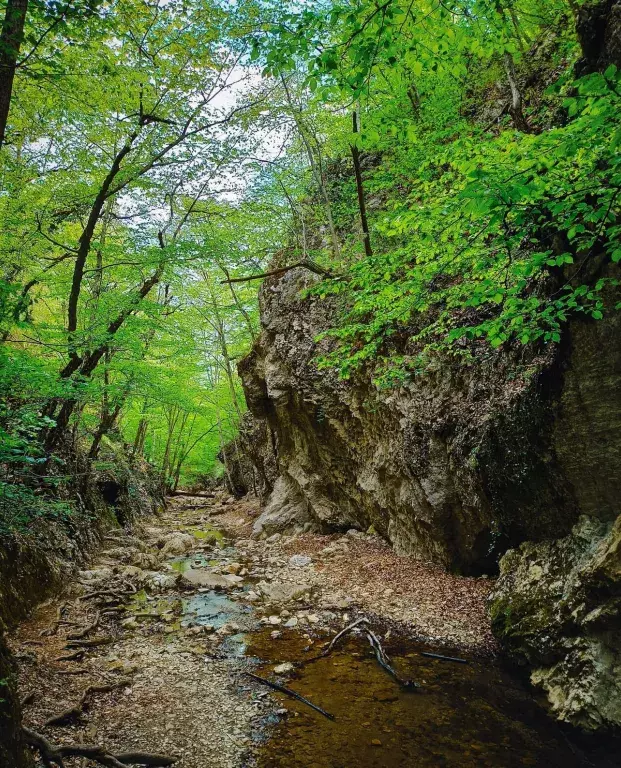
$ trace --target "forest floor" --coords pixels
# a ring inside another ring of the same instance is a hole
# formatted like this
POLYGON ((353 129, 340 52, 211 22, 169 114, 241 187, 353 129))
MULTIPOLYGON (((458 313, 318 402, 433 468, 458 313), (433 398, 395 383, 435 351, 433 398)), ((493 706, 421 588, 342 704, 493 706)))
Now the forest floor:
MULTIPOLYGON (((451 576, 432 565, 399 557, 377 537, 351 531, 347 535, 280 537, 257 542, 249 536, 259 509, 255 500, 230 500, 220 493, 213 498, 177 497, 160 517, 138 526, 132 535, 113 530, 87 570, 81 571, 62 596, 39 607, 11 640, 19 662, 26 724, 56 744, 96 743, 115 753, 139 750, 174 755, 180 768, 224 768, 253 765, 265 733, 287 713, 282 700, 244 674, 252 669, 286 682, 290 664, 317 652, 329 638, 360 615, 368 616, 383 638, 410 637, 482 658, 494 655, 496 648, 485 614, 485 600, 491 586, 490 580, 451 576)), ((66 766, 91 766, 84 758, 69 758, 66 766)))

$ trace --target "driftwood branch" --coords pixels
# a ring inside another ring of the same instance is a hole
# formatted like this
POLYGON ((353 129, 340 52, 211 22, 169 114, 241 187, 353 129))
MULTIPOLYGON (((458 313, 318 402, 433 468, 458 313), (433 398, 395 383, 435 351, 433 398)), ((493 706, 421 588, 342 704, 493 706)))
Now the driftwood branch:
POLYGON ((309 260, 296 262, 296 263, 272 270, 254 275, 236 278, 230 278, 219 282, 222 284, 238 283, 261 279, 268 277, 280 275, 297 268, 304 268, 320 276, 332 278, 337 276, 329 270, 324 268, 309 260))
POLYGON ((279 684, 248 672, 245 673, 245 675, 258 682, 279 692, 284 693, 308 706, 330 720, 334 721, 335 717, 311 702, 307 699, 296 692, 279 684))
POLYGON ((53 768, 54 763, 59 768, 65 768, 64 757, 82 757, 96 762, 109 768, 125 768, 129 765, 139 765, 148 768, 166 768, 175 764, 179 758, 169 756, 140 752, 130 752, 115 755, 100 746, 86 745, 79 745, 58 746, 54 745, 42 735, 31 729, 23 726, 22 730, 27 744, 38 751, 46 768, 53 768))
POLYGON ((330 654, 336 644, 340 639, 360 625, 370 623, 366 617, 363 617, 358 619, 346 627, 342 630, 335 636, 327 647, 322 653, 319 657, 324 657, 330 654))
POLYGON ((389 658, 383 649, 379 640, 376 636, 370 629, 366 629, 366 634, 372 649, 380 666, 387 672, 404 688, 420 688, 419 684, 413 681, 402 678, 390 664, 389 658))
POLYGON ((421 652, 420 656, 421 655, 430 658, 459 663, 468 664, 468 660, 456 657, 452 657, 430 652, 421 652))
POLYGON ((420 688, 419 684, 413 681, 402 678, 391 665, 389 658, 376 635, 369 627, 369 620, 365 617, 361 617, 340 631, 332 640, 327 647, 321 654, 310 661, 314 661, 318 659, 323 658, 330 654, 338 641, 347 634, 360 627, 362 632, 365 634, 380 666, 386 671, 404 688, 420 688))

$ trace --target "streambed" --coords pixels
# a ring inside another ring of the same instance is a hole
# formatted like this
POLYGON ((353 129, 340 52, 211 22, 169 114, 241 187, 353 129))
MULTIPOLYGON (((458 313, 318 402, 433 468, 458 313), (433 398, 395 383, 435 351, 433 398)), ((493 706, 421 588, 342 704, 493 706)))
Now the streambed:
MULTIPOLYGON (((239 630, 224 639, 219 652, 242 663, 236 677, 238 686, 252 696, 264 695, 266 690, 242 674, 244 669, 291 688, 336 717, 333 722, 285 694, 270 692, 279 707, 264 714, 253 732, 254 753, 245 765, 261 768, 400 768, 445 766, 455 768, 508 768, 522 766, 546 766, 572 768, 588 765, 614 765, 593 755, 589 759, 548 716, 523 683, 497 661, 472 657, 464 664, 424 657, 421 651, 434 651, 464 657, 459 651, 422 645, 376 624, 392 662, 402 677, 417 682, 421 688, 404 689, 378 665, 364 637, 351 634, 326 658, 315 658, 331 634, 324 628, 313 628, 306 632, 259 624, 257 608, 243 600, 249 585, 230 594, 212 590, 199 592, 181 601, 179 628, 208 625, 216 629, 231 625, 239 630), (274 667, 290 661, 295 667, 289 674, 275 674, 274 667)), ((181 571, 199 565, 195 557, 176 560, 175 568, 181 571)), ((235 549, 227 548, 226 555, 235 557, 235 549)))
POLYGON ((328 640, 361 614, 356 602, 335 592, 324 576, 325 561, 320 554, 294 555, 280 547, 234 535, 229 540, 209 522, 206 511, 166 515, 144 534, 144 545, 116 536, 114 548, 103 552, 86 585, 76 585, 74 594, 100 596, 45 605, 22 629, 22 694, 37 693, 27 712, 27 721, 54 741, 100 742, 119 753, 131 749, 155 750, 175 756, 177 768, 380 768, 448 766, 455 768, 533 766, 606 768, 620 765, 609 745, 575 745, 548 716, 523 683, 495 659, 475 651, 424 644, 401 622, 365 611, 400 677, 418 682, 420 689, 404 689, 378 664, 364 636, 350 634, 326 657, 319 657, 328 640), (69 731, 45 727, 46 720, 58 710, 75 703, 87 685, 113 682, 125 678, 124 689, 98 697, 69 731), (99 609, 102 620, 97 632, 108 641, 88 651, 80 662, 61 661, 68 632, 91 622, 99 609), (335 717, 333 722, 282 692, 277 693, 246 676, 248 671, 294 690, 335 717), (110 590, 126 589, 130 578, 135 586, 121 605, 109 607, 110 590), (422 650, 467 658, 467 665, 423 657, 422 650), (199 585, 202 579, 186 579, 191 572, 224 583, 221 590, 199 585), (126 562, 143 562, 145 557, 159 564, 157 573, 126 562), (184 536, 185 555, 166 551, 184 536), (69 620, 66 629, 55 620, 62 614, 69 620), (92 585, 93 573, 101 574, 97 590, 92 585))

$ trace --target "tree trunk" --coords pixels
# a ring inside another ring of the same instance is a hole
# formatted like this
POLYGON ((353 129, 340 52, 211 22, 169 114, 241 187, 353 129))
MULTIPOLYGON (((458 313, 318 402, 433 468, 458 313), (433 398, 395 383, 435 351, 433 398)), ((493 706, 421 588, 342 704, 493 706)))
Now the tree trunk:
POLYGON ((506 52, 503 58, 504 67, 510 87, 512 96, 511 106, 508 108, 511 115, 514 127, 519 131, 526 133, 530 133, 531 129, 523 113, 523 105, 522 96, 516 81, 515 70, 513 59, 510 53, 506 52))
POLYGON ((0 765, 15 768, 31 768, 33 761, 24 743, 21 728, 21 713, 17 689, 17 671, 10 656, 8 648, 0 629, 0 765))
MULTIPOLYGON (((367 216, 363 184, 360 161, 360 154, 357 146, 353 143, 351 150, 355 174, 358 200, 360 217, 364 243, 365 253, 367 257, 372 256, 372 251, 367 216)), ((357 115, 355 110, 352 115, 353 129, 354 134, 358 133, 357 115)))
POLYGON ((5 136, 12 94, 17 62, 24 35, 24 29, 28 8, 28 0, 8 0, 5 16, 0 35, 0 149, 5 142, 5 136))

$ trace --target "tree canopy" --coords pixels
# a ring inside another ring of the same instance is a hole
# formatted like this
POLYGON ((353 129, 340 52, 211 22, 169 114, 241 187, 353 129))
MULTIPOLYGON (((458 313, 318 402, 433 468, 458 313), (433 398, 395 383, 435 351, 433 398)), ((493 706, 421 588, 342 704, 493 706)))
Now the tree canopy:
POLYGON ((235 438, 245 407, 235 368, 259 332, 256 279, 264 273, 302 263, 318 276, 311 292, 340 306, 339 322, 326 331, 332 350, 319 361, 346 376, 368 367, 381 385, 396 385, 425 368, 436 355, 458 355, 465 364, 506 344, 547 345, 560 342, 563 326, 574 312, 598 319, 617 309, 615 264, 621 260, 619 205, 621 186, 621 74, 614 63, 601 64, 578 34, 583 6, 573 0, 443 1, 376 0, 220 3, 216 0, 138 0, 53 2, 8 0, 0 40, 0 433, 1 496, 7 509, 25 494, 32 508, 55 514, 63 511, 35 491, 42 478, 57 482, 69 443, 96 467, 112 449, 150 461, 168 488, 226 469, 216 459, 225 443, 235 438))

